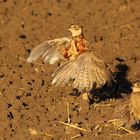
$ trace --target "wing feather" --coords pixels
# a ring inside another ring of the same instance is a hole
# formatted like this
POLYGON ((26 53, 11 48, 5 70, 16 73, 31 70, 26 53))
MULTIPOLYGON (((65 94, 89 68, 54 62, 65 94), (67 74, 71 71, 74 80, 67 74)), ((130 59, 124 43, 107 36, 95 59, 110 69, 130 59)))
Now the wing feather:
POLYGON ((96 88, 98 88, 102 87, 105 83, 109 83, 111 81, 112 77, 111 73, 110 72, 102 60, 95 56, 93 52, 92 51, 88 51, 84 53, 79 55, 75 60, 71 60, 58 68, 54 74, 54 78, 52 82, 53 85, 54 83, 58 86, 59 85, 63 86, 68 83, 70 79, 74 79, 73 86, 73 87, 78 89, 79 91, 86 90, 91 90, 94 83, 96 86, 96 88))
POLYGON ((41 58, 43 59, 45 63, 50 62, 48 63, 53 64, 60 59, 64 59, 63 55, 62 54, 59 50, 62 48, 62 50, 67 47, 69 46, 70 38, 65 37, 63 38, 57 39, 46 41, 42 43, 37 46, 31 51, 30 55, 27 60, 28 62, 32 62, 37 60, 39 57, 43 57, 41 58))
POLYGON ((54 80, 53 78, 52 84, 56 84, 56 86, 60 86, 59 85, 63 86, 67 84, 70 80, 71 78, 72 80, 73 75, 72 77, 74 70, 75 72, 75 67, 71 67, 72 63, 71 65, 71 61, 70 63, 65 63, 67 64, 63 66, 56 70, 56 73, 52 74, 55 75, 54 80))

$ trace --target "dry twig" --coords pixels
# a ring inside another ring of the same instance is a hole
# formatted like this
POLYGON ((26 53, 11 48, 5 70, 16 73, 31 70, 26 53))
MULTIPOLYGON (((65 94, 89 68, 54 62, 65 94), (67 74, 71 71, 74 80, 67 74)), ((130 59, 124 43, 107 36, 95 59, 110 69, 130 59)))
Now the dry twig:
POLYGON ((30 128, 29 131, 31 135, 42 135, 46 136, 53 137, 53 135, 43 132, 38 132, 34 129, 30 128))
POLYGON ((87 130, 83 128, 77 126, 73 124, 67 123, 60 121, 58 122, 62 124, 63 124, 76 129, 87 132, 87 130))
POLYGON ((70 117, 70 113, 69 102, 67 102, 67 111, 68 119, 68 123, 70 123, 71 122, 70 117))
POLYGON ((118 119, 113 119, 115 120, 110 120, 104 125, 106 126, 110 125, 110 124, 115 126, 119 129, 121 129, 125 131, 130 134, 136 134, 130 130, 126 129, 125 127, 121 126, 121 124, 118 119))
POLYGON ((70 138, 72 139, 77 138, 81 136, 81 134, 78 134, 72 137, 70 138))

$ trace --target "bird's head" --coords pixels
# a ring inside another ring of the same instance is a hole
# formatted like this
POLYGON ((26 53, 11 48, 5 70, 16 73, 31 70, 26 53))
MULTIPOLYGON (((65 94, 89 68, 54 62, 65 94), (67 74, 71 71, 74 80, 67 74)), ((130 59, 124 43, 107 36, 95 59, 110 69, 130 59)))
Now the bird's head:
POLYGON ((83 30, 82 26, 74 25, 74 24, 70 26, 71 27, 67 29, 72 33, 72 37, 76 37, 84 35, 83 34, 83 30))
POLYGON ((140 92, 140 82, 135 82, 132 88, 133 90, 133 92, 140 92))

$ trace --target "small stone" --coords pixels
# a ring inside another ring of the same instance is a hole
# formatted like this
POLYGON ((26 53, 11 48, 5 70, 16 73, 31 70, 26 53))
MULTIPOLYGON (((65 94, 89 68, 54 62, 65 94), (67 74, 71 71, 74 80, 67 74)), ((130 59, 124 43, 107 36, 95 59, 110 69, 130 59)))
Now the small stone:
POLYGON ((37 131, 31 128, 29 130, 31 135, 37 135, 37 131))
POLYGON ((34 70, 36 70, 34 71, 38 73, 39 72, 39 68, 36 67, 34 70))

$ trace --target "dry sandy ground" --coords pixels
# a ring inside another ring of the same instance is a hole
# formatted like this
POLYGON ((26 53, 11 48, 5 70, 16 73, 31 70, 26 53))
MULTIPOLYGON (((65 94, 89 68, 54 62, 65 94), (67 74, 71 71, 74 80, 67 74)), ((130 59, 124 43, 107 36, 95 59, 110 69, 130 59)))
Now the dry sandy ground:
POLYGON ((126 94, 130 88, 131 83, 140 78, 140 15, 139 11, 140 7, 140 0, 0 0, 0 94, 0 140, 71 140, 69 139, 78 140, 131 140, 140 139, 140 131, 132 130, 136 133, 133 135, 122 130, 118 130, 116 126, 110 125, 105 125, 107 121, 113 119, 112 116, 115 106, 125 103, 125 98, 117 98, 117 92, 121 91, 120 95, 130 96, 126 94), (47 64, 43 64, 39 61, 41 65, 35 64, 30 64, 24 61, 29 55, 31 49, 41 42, 51 39, 70 35, 66 29, 69 26, 74 23, 79 24, 83 26, 86 39, 93 44, 96 43, 93 47, 97 55, 101 57, 114 68, 116 67, 119 71, 118 81, 121 88, 121 90, 115 89, 111 100, 109 96, 106 96, 107 98, 99 102, 95 102, 89 107, 87 101, 83 100, 81 94, 79 97, 70 95, 72 88, 68 86, 63 88, 55 87, 50 84, 52 79, 51 76, 52 72, 58 65, 52 66, 47 64), (78 125, 77 128, 68 127, 60 122, 68 122, 68 109, 69 111, 71 124, 78 125), (33 136, 30 130, 36 130, 37 134, 33 136), (84 129, 79 131, 79 127, 84 129))

